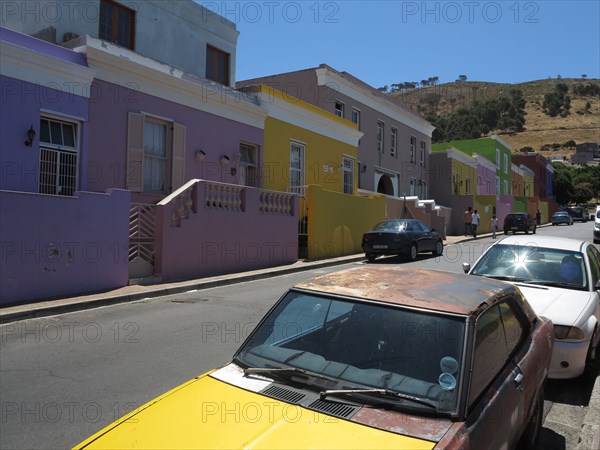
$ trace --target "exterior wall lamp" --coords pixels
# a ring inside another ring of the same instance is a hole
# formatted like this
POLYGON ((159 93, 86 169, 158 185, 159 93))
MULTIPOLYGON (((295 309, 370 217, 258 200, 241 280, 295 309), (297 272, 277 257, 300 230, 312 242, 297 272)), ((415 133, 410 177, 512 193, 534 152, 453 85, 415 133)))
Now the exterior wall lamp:
POLYGON ((195 160, 200 163, 203 162, 206 156, 206 154, 203 150, 199 150, 195 152, 195 160))
POLYGON ((228 165, 230 161, 230 158, 226 155, 222 155, 220 159, 220 164, 224 167, 228 165))
POLYGON ((34 131, 33 126, 32 124, 27 132, 27 139, 24 143, 25 146, 31 148, 36 135, 35 129, 34 131))

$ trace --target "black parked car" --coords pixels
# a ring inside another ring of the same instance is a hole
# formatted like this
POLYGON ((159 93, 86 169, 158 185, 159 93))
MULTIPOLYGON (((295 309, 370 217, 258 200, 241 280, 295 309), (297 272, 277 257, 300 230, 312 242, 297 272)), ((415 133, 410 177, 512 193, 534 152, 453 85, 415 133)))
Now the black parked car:
POLYGON ((430 229, 426 224, 419 220, 407 219, 395 219, 381 222, 375 225, 372 230, 364 234, 362 240, 362 248, 365 253, 368 260, 373 261, 380 255, 396 255, 400 254, 407 255, 414 261, 418 253, 425 252, 430 252, 439 257, 443 252, 443 242, 442 238, 434 229, 430 229))
POLYGON ((575 206, 573 207, 569 207, 567 210, 569 214, 570 214, 574 221, 580 221, 584 223, 588 221, 590 219, 589 214, 586 208, 582 206, 575 206))
POLYGON ((504 220, 504 224, 503 229, 505 235, 512 231, 514 235, 517 231, 523 231, 527 235, 530 231, 535 234, 537 226, 536 221, 531 215, 526 212, 520 213, 511 213, 506 216, 504 220))

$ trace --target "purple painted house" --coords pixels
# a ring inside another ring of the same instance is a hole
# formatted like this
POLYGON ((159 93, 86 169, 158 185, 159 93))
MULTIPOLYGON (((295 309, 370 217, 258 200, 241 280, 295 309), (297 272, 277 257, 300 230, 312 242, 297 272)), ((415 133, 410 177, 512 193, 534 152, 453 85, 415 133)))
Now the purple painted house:
POLYGON ((96 193, 83 192, 87 187, 80 173, 85 172, 90 131, 89 124, 90 87, 95 73, 87 66, 84 55, 0 27, 0 79, 2 96, 0 130, 0 210, 1 261, 0 306, 107 289, 126 285, 128 278, 127 250, 130 193, 116 189, 102 190, 96 193))
POLYGON ((477 195, 496 195, 496 165, 486 158, 473 152, 472 156, 477 163, 477 195))

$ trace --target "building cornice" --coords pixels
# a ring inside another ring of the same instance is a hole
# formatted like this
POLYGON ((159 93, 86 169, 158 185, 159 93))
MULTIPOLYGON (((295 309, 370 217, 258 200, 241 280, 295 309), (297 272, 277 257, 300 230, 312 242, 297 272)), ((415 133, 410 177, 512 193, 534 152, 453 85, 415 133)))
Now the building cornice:
POLYGON ((476 153, 473 153, 473 158, 476 160, 477 164, 483 167, 488 170, 495 172, 496 172, 496 166, 493 162, 481 155, 476 153))
POLYGON ((258 87, 257 97, 261 106, 268 112, 268 116, 273 118, 316 133, 352 146, 357 148, 359 139, 363 136, 362 132, 356 129, 356 125, 314 106, 295 98, 287 97, 282 93, 270 87, 262 85, 258 87))
POLYGON ((263 129, 266 111, 238 91, 208 80, 187 73, 181 70, 148 58, 126 49, 86 35, 79 46, 74 50, 87 55, 88 65, 94 70, 97 79, 135 90, 146 94, 258 128, 263 129))
POLYGON ((91 84, 94 78, 94 72, 87 67, 55 57, 2 40, 0 44, 0 52, 2 59, 0 66, 0 74, 9 77, 41 86, 48 89, 52 89, 86 98, 90 98, 91 84))
POLYGON ((377 97, 370 91, 345 78, 337 72, 331 70, 327 67, 320 67, 316 69, 317 83, 320 86, 330 86, 334 85, 336 90, 342 94, 354 99, 370 108, 380 112, 399 122, 424 134, 431 138, 433 132, 435 127, 428 122, 408 112, 388 101, 377 97))
POLYGON ((455 148, 448 148, 446 152, 447 158, 453 159, 463 164, 467 165, 471 167, 477 167, 477 160, 474 158, 466 154, 455 148))
POLYGON ((492 135, 491 138, 492 139, 498 142, 512 152, 512 146, 506 141, 501 138, 497 135, 492 135))

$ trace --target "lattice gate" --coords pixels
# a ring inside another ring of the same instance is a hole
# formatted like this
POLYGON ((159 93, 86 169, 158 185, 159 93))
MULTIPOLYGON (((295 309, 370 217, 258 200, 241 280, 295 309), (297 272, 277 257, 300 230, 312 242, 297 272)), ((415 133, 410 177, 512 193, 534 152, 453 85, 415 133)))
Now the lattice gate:
POLYGON ((129 278, 132 279, 148 277, 154 275, 155 235, 155 205, 150 204, 132 203, 130 208, 129 229, 129 278))

